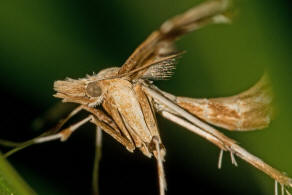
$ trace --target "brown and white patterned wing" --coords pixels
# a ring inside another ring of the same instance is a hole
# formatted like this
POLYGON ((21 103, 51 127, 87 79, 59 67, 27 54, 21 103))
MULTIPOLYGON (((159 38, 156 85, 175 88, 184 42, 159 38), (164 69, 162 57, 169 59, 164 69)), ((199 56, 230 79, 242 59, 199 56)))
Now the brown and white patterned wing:
MULTIPOLYGON (((209 1, 202 3, 202 4, 191 9, 182 14, 170 19, 163 23, 159 29, 155 31, 140 45, 138 47, 126 61, 122 66, 119 71, 118 75, 122 75, 142 66, 147 63, 151 63, 163 57, 174 54, 176 52, 174 48, 174 41, 178 39, 181 36, 187 33, 198 29, 210 23, 225 23, 229 21, 229 19, 222 15, 228 9, 229 5, 229 0, 218 0, 216 1, 209 1)), ((137 78, 137 74, 131 76, 132 79, 137 78)), ((141 76, 142 74, 138 74, 141 76)))
POLYGON ((200 99, 191 98, 183 97, 177 97, 176 102, 182 107, 191 113, 197 116, 203 120, 207 122, 216 126, 222 127, 229 130, 240 131, 245 131, 265 128, 268 126, 272 117, 272 110, 271 106, 272 100, 272 95, 267 76, 265 74, 259 82, 249 89, 237 95, 229 97, 222 98, 200 99))

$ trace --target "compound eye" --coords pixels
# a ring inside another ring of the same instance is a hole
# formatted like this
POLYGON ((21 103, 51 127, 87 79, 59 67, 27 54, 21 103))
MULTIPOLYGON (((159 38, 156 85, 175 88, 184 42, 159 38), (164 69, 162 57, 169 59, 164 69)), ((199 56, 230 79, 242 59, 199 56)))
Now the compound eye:
POLYGON ((98 82, 94 81, 96 82, 92 82, 88 83, 87 87, 86 88, 86 92, 89 96, 93 97, 97 97, 101 95, 102 94, 102 90, 101 89, 98 85, 98 82))

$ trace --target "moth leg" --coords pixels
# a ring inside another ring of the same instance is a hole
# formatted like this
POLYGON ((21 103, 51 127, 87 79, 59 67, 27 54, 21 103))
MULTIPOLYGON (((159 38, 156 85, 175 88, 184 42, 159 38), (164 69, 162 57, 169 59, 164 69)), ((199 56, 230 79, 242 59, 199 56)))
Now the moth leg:
POLYGON ((53 130, 49 131, 49 133, 51 133, 58 132, 63 126, 66 122, 78 113, 83 109, 83 106, 81 105, 77 107, 72 111, 71 111, 67 117, 65 118, 60 120, 57 125, 53 130))
POLYGON ((189 121, 193 124, 201 129, 203 129, 207 134, 211 135, 216 138, 221 138, 219 139, 223 141, 221 142, 230 143, 236 143, 235 141, 225 135, 206 123, 202 121, 198 118, 187 111, 185 110, 170 99, 164 95, 161 91, 153 86, 146 86, 146 84, 143 85, 143 90, 156 101, 156 105, 160 105, 164 106, 162 108, 158 106, 157 110, 170 110, 171 113, 174 113, 182 118, 183 118, 189 121))
POLYGON ((233 152, 231 151, 230 150, 230 155, 232 164, 237 167, 238 165, 233 152))
POLYGON ((274 188, 275 192, 275 195, 278 195, 278 183, 275 179, 275 190, 274 188))
POLYGON ((129 140, 125 137, 124 137, 118 132, 114 129, 116 128, 115 125, 112 124, 112 126, 108 123, 105 122, 107 121, 103 121, 99 119, 96 117, 95 116, 91 122, 102 129, 105 132, 111 136, 117 141, 123 145, 125 146, 128 151, 133 152, 135 148, 135 146, 132 141, 129 140))
POLYGON ((51 135, 39 137, 33 139, 23 143, 22 145, 11 150, 7 152, 4 156, 7 157, 16 152, 22 149, 31 145, 36 144, 52 141, 59 139, 62 141, 66 141, 72 133, 76 130, 81 126, 90 121, 94 118, 92 117, 94 116, 90 115, 89 116, 78 122, 62 130, 58 133, 51 135))
POLYGON ((281 187, 281 195, 286 195, 284 194, 291 195, 291 193, 286 189, 285 185, 281 184, 280 183, 281 187))
MULTIPOLYGON (((266 174, 275 180, 275 182, 282 184, 286 186, 292 187, 292 179, 276 169, 272 167, 263 161, 259 158, 250 153, 246 150, 235 143, 229 143, 219 138, 218 138, 211 134, 198 127, 186 120, 166 111, 159 111, 160 114, 165 118, 191 131, 195 133, 204 138, 225 151, 229 151, 230 152, 234 155, 234 154, 240 158, 266 174)), ((286 193, 290 193, 287 191, 286 189, 286 193)))
MULTIPOLYGON (((68 120, 74 116, 80 111, 82 110, 82 106, 77 106, 73 111, 72 110, 66 118, 60 120, 56 126, 52 129, 44 133, 37 137, 41 137, 49 134, 53 134, 59 131, 68 120)), ((24 144, 26 148, 28 146, 32 143, 32 141, 36 139, 37 138, 33 138, 33 139, 23 142, 16 142, 0 139, 0 145, 7 147, 18 147, 18 149, 17 151, 23 148, 24 144)))
POLYGON ((102 132, 101 128, 97 126, 96 131, 96 135, 95 152, 94 164, 93 171, 93 176, 92 180, 93 192, 94 195, 98 195, 99 193, 99 163, 101 158, 102 152, 102 132))
POLYGON ((160 142, 158 137, 154 136, 156 137, 153 137, 153 140, 152 140, 155 146, 155 150, 157 153, 157 155, 155 155, 157 163, 157 167, 158 173, 159 183, 160 195, 165 195, 165 190, 166 192, 167 186, 165 176, 163 163, 164 159, 163 154, 161 152, 160 142))
POLYGON ((32 129, 34 129, 34 131, 39 131, 43 129, 44 129, 45 126, 52 124, 54 124, 60 120, 60 118, 62 118, 68 114, 68 113, 76 108, 76 105, 69 103, 64 104, 63 102, 58 102, 52 106, 42 114, 36 118, 35 118, 31 124, 32 129))
POLYGON ((59 133, 52 135, 36 138, 34 139, 34 143, 42 143, 59 139, 62 141, 66 141, 74 131, 78 129, 78 128, 91 120, 93 120, 93 116, 91 115, 89 115, 89 116, 78 122, 70 126, 69 127, 62 130, 59 133))
POLYGON ((221 169, 222 165, 222 162, 224 150, 222 148, 220 151, 218 162, 218 169, 221 169))

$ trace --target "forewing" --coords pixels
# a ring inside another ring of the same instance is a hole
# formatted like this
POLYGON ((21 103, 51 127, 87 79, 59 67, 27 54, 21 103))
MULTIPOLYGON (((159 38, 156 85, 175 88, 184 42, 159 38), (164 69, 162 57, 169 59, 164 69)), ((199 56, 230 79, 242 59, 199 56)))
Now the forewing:
POLYGON ((202 4, 191 9, 182 14, 168 20, 162 24, 160 28, 152 33, 132 54, 126 61, 121 68, 118 74, 122 75, 148 63, 154 62, 162 57, 168 56, 176 52, 175 50, 174 43, 179 37, 189 32, 193 31, 202 27, 210 23, 222 23, 230 21, 226 17, 222 15, 228 9, 229 5, 229 0, 219 0, 217 1, 209 1, 202 3, 202 4))

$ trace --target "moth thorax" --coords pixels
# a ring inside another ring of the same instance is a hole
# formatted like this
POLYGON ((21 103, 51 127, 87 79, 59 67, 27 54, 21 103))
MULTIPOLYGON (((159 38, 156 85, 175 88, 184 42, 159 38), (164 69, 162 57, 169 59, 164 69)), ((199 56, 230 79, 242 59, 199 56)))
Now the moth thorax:
POLYGON ((86 88, 86 92, 89 96, 93 97, 97 97, 101 95, 102 93, 102 91, 100 87, 99 86, 97 81, 93 81, 95 82, 91 82, 87 84, 86 88))

